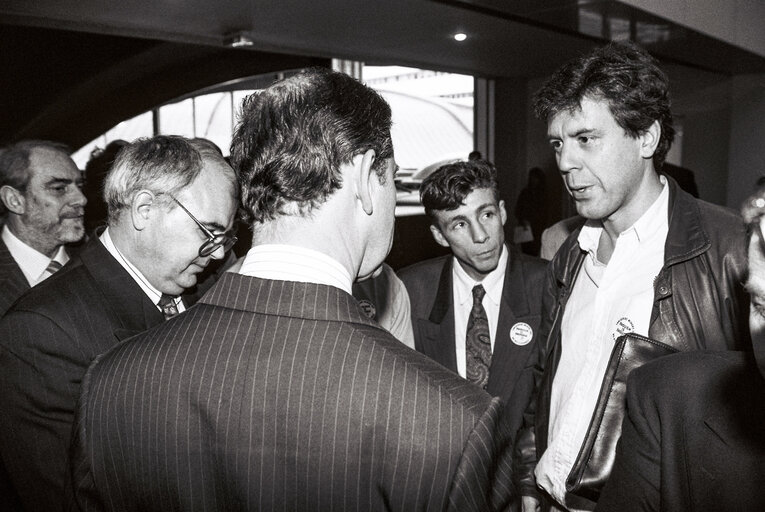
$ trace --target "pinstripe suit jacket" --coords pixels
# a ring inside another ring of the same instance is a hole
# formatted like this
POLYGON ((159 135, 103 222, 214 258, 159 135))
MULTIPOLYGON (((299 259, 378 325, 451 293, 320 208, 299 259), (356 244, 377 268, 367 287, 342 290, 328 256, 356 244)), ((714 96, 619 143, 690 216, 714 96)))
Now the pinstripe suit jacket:
POLYGON ((89 370, 84 383, 72 453, 73 507, 85 510, 192 510, 335 511, 504 510, 510 499, 510 449, 501 413, 502 403, 405 346, 365 316, 352 295, 330 286, 260 279, 229 273, 194 307, 185 314, 140 335, 100 357, 89 370))
POLYGON ((63 269, 33 288, 15 303, 0 322, 0 430, 0 453, 15 487, 28 511, 44 511, 61 510, 72 424, 81 381, 89 364, 97 355, 110 349, 119 341, 164 321, 164 317, 125 270, 94 236, 63 269))
MULTIPOLYGON (((13 303, 25 292, 30 289, 29 283, 23 274, 19 266, 11 254, 3 240, 0 237, 0 317, 4 314, 13 303)), ((0 224, 0 231, 2 228, 2 224, 0 224)))

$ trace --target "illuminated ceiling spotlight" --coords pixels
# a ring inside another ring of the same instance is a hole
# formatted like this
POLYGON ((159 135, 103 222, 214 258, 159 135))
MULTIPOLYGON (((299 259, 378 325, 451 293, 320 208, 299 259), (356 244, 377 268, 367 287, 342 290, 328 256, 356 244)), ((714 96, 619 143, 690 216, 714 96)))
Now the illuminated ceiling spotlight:
POLYGON ((254 45, 253 39, 244 31, 230 33, 224 36, 224 45, 233 48, 237 48, 250 47, 254 45))
POLYGON ((460 42, 462 42, 466 40, 468 35, 462 32, 458 32, 453 35, 454 40, 460 42))

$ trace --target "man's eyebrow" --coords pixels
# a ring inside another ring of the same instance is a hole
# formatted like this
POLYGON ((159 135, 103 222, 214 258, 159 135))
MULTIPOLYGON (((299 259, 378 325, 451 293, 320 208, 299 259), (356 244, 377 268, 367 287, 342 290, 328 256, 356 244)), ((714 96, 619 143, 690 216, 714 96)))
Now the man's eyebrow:
POLYGON ((222 232, 226 232, 226 227, 216 222, 205 222, 200 220, 201 223, 208 229, 212 232, 218 231, 222 232))
POLYGON ((46 183, 46 185, 56 185, 63 184, 65 185, 73 183, 75 180, 68 178, 53 177, 49 179, 46 183))

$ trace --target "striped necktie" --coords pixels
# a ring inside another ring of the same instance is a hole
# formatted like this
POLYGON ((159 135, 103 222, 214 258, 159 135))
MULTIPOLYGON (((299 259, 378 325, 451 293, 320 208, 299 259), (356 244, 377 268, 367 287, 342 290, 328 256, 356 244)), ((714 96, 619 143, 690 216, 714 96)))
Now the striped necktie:
POLYGON ((49 277, 55 273, 62 268, 62 264, 55 260, 51 260, 46 268, 40 276, 37 282, 41 282, 49 277))
POLYGON ((478 284, 473 289, 473 305, 468 320, 466 335, 466 378, 470 381, 485 389, 488 382, 492 353, 491 348, 490 333, 487 315, 481 302, 486 292, 482 285, 478 284))

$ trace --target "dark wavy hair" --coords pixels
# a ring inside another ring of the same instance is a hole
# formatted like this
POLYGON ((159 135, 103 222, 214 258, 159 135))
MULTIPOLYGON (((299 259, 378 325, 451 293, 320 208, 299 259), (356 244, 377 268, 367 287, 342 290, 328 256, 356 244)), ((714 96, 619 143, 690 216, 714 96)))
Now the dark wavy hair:
POLYGON ((322 203, 343 184, 339 166, 351 162, 354 157, 371 149, 376 153, 375 171, 382 182, 385 178, 385 160, 393 156, 391 136, 391 108, 378 93, 345 74, 320 68, 312 68, 280 81, 261 91, 256 92, 244 100, 239 122, 231 144, 231 162, 238 174, 241 187, 242 219, 249 224, 273 219, 284 214, 286 205, 296 206, 302 215, 322 203))
POLYGON ((467 161, 459 161, 441 166, 424 180, 420 188, 420 194, 422 203, 428 216, 435 222, 435 211, 454 210, 458 208, 463 204, 465 199, 473 190, 481 188, 491 189, 494 195, 495 200, 499 201, 499 194, 496 169, 493 164, 485 160, 471 160, 467 161))
POLYGON ((668 78, 658 66, 657 61, 644 50, 632 42, 620 42, 606 45, 567 63, 557 70, 535 95, 533 102, 536 116, 545 121, 563 111, 574 111, 581 108, 581 101, 585 98, 606 100, 618 125, 633 137, 637 137, 648 129, 657 120, 661 128, 660 140, 653 157, 655 169, 660 170, 673 141, 675 131, 673 125, 668 78))

